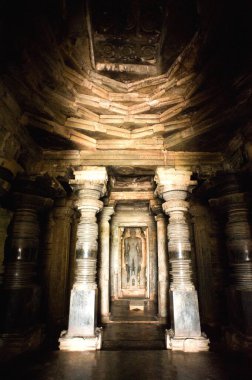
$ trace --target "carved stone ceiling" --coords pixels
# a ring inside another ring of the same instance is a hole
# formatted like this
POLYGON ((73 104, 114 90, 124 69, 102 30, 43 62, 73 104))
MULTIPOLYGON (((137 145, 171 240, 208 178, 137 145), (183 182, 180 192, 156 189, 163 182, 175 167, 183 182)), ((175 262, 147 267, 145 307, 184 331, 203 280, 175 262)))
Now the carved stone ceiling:
POLYGON ((22 109, 21 128, 26 128, 37 144, 46 149, 81 149, 89 151, 118 150, 152 150, 220 151, 236 130, 246 124, 251 116, 251 74, 249 61, 251 50, 250 37, 249 2, 235 7, 229 2, 180 0, 90 1, 79 1, 44 2, 40 9, 31 1, 24 2, 13 12, 9 1, 2 7, 1 20, 2 49, 0 86, 6 86, 22 109))

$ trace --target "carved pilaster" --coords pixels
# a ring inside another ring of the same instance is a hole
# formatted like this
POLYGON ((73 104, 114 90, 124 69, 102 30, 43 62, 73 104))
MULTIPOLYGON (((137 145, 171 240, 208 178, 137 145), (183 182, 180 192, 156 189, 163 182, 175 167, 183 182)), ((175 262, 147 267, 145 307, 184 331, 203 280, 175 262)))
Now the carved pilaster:
POLYGON ((219 276, 223 273, 221 264, 218 260, 218 256, 220 253, 214 237, 211 231, 212 230, 211 223, 211 216, 208 209, 205 205, 195 202, 193 202, 190 207, 190 213, 192 216, 192 220, 193 226, 197 268, 198 269, 197 276, 199 284, 199 294, 201 317, 202 323, 212 327, 220 323, 220 314, 223 307, 221 304, 219 293, 223 292, 223 283, 221 287, 219 276))
POLYGON ((167 237, 166 239, 167 231, 167 223, 162 208, 161 202, 157 200, 154 200, 150 202, 151 209, 155 215, 156 214, 155 218, 157 225, 157 238, 158 260, 158 310, 159 320, 162 322, 167 322, 169 304, 168 299, 168 291, 169 287, 168 278, 168 265, 167 242, 167 237))
POLYGON ((47 317, 47 322, 51 331, 56 334, 63 328, 67 320, 68 298, 68 277, 70 242, 70 238, 72 218, 74 211, 74 205, 72 199, 63 198, 55 201, 54 207, 49 216, 48 224, 46 234, 46 245, 43 254, 43 275, 45 306, 47 317))
POLYGON ((102 211, 100 221, 100 258, 99 279, 100 301, 101 322, 105 323, 108 322, 110 313, 109 304, 109 279, 110 247, 110 226, 109 222, 114 212, 114 208, 111 206, 105 206, 102 211))
POLYGON ((63 333, 60 339, 60 349, 65 350, 81 350, 99 349, 101 346, 101 333, 97 327, 97 285, 96 281, 98 240, 98 226, 96 220, 96 214, 103 208, 103 202, 98 199, 105 194, 107 177, 106 169, 101 167, 87 167, 75 172, 75 180, 72 181, 76 188, 77 194, 77 205, 80 212, 80 221, 78 225, 77 232, 76 257, 74 281, 73 288, 71 292, 68 331, 63 333))
POLYGON ((189 203, 187 202, 188 192, 196 183, 190 179, 192 173, 188 171, 179 171, 162 167, 157 169, 155 179, 158 185, 156 193, 166 201, 162 206, 165 213, 169 215, 168 236, 168 247, 170 270, 170 294, 171 316, 172 330, 167 331, 166 340, 168 349, 188 351, 204 351, 208 349, 208 340, 201 336, 197 293, 194 287, 192 279, 191 248, 189 237, 189 228, 187 220, 187 215, 189 207, 189 203))

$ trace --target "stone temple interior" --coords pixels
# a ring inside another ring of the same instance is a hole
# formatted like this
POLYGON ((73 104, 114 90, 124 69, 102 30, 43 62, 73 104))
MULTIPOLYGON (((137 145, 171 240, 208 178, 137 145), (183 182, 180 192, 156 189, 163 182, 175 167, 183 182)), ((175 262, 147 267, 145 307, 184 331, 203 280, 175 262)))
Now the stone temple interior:
POLYGON ((252 351, 252 288, 251 189, 252 132, 251 115, 251 55, 252 49, 251 2, 244 0, 238 2, 211 0, 54 0, 13 2, 5 0, 0 5, 1 50, 0 61, 0 323, 0 356, 7 363, 41 348, 47 351, 57 350, 59 356, 74 352, 121 351, 146 349, 163 358, 166 353, 189 355, 204 351, 246 354, 252 351))

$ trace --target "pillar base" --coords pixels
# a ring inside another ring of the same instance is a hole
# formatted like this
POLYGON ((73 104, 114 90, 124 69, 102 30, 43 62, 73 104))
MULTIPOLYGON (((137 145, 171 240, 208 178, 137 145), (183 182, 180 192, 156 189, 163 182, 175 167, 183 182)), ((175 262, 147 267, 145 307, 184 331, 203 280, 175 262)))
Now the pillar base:
POLYGON ((166 330, 165 332, 166 348, 174 351, 195 352, 208 351, 209 349, 209 338, 208 340, 205 336, 191 337, 175 337, 174 334, 173 330, 166 330))
POLYGON ((9 333, 0 333, 0 353, 1 361, 9 360, 11 358, 21 354, 27 352, 37 349, 43 342, 45 338, 44 326, 40 325, 29 329, 23 332, 9 333))
POLYGON ((110 319, 111 313, 107 314, 109 315, 102 315, 101 318, 101 322, 104 324, 106 324, 110 322, 110 319))
POLYGON ((60 344, 59 349, 65 351, 91 351, 100 350, 102 345, 102 328, 96 328, 95 335, 95 336, 81 336, 76 337, 70 336, 67 335, 67 331, 62 331, 59 341, 60 344))
POLYGON ((167 325, 169 321, 168 317, 160 316, 158 314, 157 319, 160 324, 167 325))

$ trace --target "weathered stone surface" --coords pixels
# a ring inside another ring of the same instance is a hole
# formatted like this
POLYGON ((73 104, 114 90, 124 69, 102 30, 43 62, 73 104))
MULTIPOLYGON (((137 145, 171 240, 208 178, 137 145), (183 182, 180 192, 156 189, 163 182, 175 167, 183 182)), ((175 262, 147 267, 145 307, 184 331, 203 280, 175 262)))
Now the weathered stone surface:
POLYGON ((174 332, 176 338, 183 337, 196 337, 201 336, 200 322, 199 318, 198 305, 198 300, 196 291, 170 290, 170 300, 172 309, 171 318, 172 328, 174 332))
POLYGON ((68 327, 68 337, 75 337, 84 336, 82 337, 90 336, 94 336, 96 327, 97 305, 96 306, 97 298, 97 289, 92 289, 88 290, 75 288, 71 291, 70 306, 69 322, 68 327))

